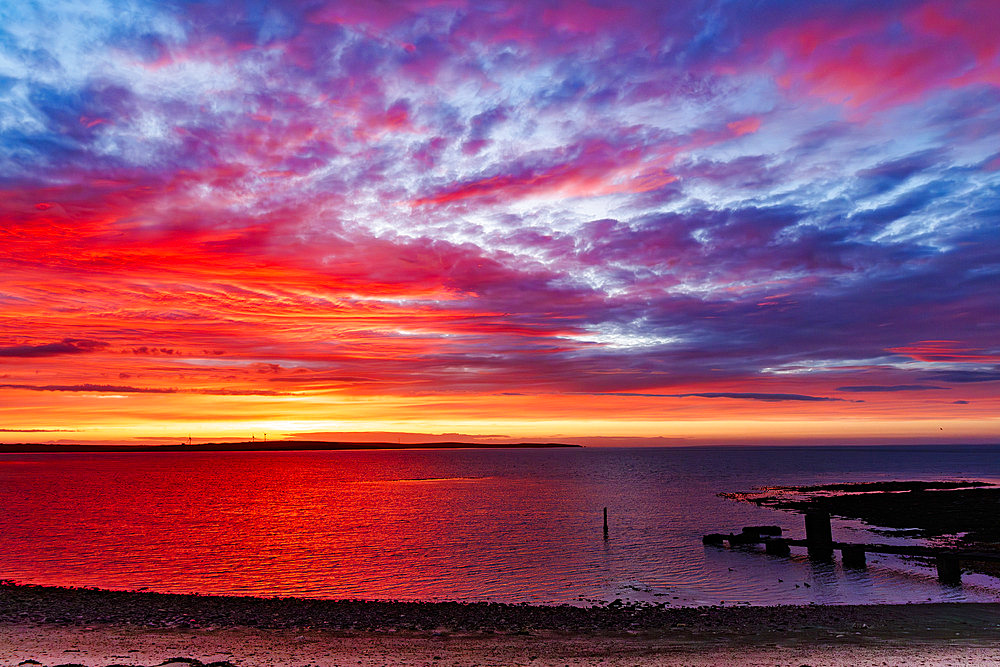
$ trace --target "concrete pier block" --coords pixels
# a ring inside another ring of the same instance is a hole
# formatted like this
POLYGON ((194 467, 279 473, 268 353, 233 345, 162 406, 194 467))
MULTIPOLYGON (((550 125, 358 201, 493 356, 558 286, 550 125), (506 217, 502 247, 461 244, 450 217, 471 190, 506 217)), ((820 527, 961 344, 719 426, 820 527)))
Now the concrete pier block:
POLYGON ((790 555, 790 547, 786 541, 781 539, 770 539, 765 541, 765 553, 769 555, 782 556, 786 557, 790 555))

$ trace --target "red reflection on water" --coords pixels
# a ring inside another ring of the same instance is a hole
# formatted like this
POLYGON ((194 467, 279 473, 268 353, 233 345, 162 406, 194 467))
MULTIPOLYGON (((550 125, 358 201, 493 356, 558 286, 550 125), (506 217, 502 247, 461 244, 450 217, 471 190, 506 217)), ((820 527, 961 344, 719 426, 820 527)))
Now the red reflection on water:
POLYGON ((538 574, 594 565, 580 562, 579 550, 566 549, 577 538, 560 517, 581 500, 566 489, 551 489, 537 479, 510 480, 487 475, 442 477, 420 454, 379 452, 344 454, 286 453, 114 455, 50 459, 49 474, 19 481, 32 488, 13 511, 23 519, 7 529, 8 540, 23 546, 11 553, 16 578, 40 583, 150 589, 173 592, 236 593, 378 599, 484 598, 517 588, 526 591, 545 583, 538 574))

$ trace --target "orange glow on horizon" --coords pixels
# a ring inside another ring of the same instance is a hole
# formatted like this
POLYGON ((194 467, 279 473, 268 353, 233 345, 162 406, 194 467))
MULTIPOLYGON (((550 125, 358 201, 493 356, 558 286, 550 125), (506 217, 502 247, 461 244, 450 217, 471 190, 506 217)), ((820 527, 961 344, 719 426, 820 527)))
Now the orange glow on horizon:
POLYGON ((241 440, 268 432, 271 438, 308 437, 313 433, 363 432, 451 434, 448 439, 547 440, 585 443, 605 437, 636 440, 637 444, 692 444, 843 440, 847 445, 853 440, 913 442, 982 442, 996 439, 1000 401, 985 401, 962 418, 956 418, 943 400, 939 412, 927 409, 926 401, 920 406, 871 409, 861 404, 847 405, 838 413, 809 406, 766 411, 742 401, 719 398, 646 399, 637 397, 544 395, 538 396, 375 397, 323 395, 265 396, 184 394, 128 394, 73 392, 48 392, 16 391, 17 407, 0 408, 0 417, 8 427, 0 442, 35 442, 178 443, 191 435, 198 441, 241 440), (37 414, 47 415, 40 423, 37 414))

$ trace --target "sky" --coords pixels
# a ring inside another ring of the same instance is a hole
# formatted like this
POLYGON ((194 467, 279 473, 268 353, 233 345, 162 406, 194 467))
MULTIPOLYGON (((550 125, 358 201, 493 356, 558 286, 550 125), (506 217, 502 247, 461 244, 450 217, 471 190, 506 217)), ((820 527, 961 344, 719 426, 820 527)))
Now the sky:
POLYGON ((543 439, 577 442, 688 444, 715 442, 1000 442, 1000 17, 996 0, 829 1, 373 0, 346 2, 319 0, 22 0, 0 3, 0 442, 145 442, 288 437, 543 439))

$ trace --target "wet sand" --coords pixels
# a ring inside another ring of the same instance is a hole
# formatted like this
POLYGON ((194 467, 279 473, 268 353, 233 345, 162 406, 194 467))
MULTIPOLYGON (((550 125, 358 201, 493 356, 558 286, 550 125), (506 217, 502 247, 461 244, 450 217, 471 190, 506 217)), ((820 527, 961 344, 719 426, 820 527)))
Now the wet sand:
POLYGON ((0 665, 158 665, 180 657, 177 667, 217 662, 248 667, 302 667, 306 665, 568 665, 804 665, 963 665, 1000 664, 1000 604, 937 604, 917 605, 702 608, 671 609, 657 606, 612 605, 588 608, 485 604, 363 602, 172 595, 0 585, 0 665))

